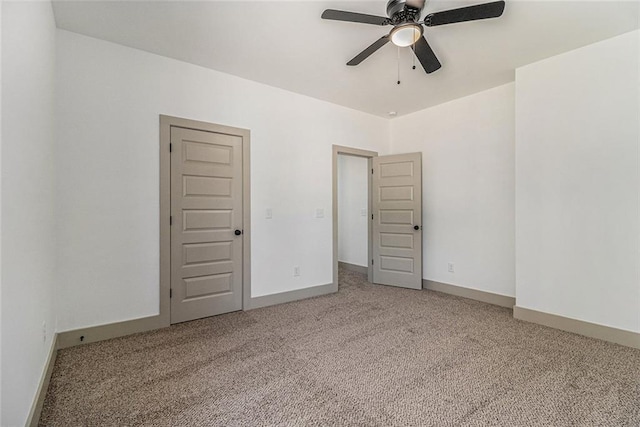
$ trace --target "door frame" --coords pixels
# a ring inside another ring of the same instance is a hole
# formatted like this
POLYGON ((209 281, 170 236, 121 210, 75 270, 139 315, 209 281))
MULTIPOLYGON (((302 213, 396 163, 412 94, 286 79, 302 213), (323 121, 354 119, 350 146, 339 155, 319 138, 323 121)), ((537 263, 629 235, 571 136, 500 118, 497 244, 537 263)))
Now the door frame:
MULTIPOLYGON (((378 152, 337 145, 332 146, 332 198, 333 246, 333 291, 337 292, 339 287, 338 284, 338 177, 338 155, 345 155, 366 158, 368 161, 368 170, 372 170, 372 158, 378 156, 378 152)), ((368 281, 372 282, 373 276, 372 266, 369 261, 372 257, 373 250, 372 245, 372 223, 369 219, 372 209, 372 174, 368 173, 368 189, 367 193, 368 215, 367 219, 368 223, 368 252, 367 273, 368 281)))
POLYGON ((171 207, 171 158, 170 153, 171 127, 175 127, 240 136, 242 137, 242 177, 243 181, 242 202, 243 239, 242 270, 243 274, 242 293, 242 311, 250 309, 251 289, 251 244, 250 185, 250 130, 177 117, 160 115, 160 201, 159 205, 160 233, 160 318, 165 319, 166 325, 170 324, 171 312, 170 294, 171 290, 171 229, 170 221, 171 207))

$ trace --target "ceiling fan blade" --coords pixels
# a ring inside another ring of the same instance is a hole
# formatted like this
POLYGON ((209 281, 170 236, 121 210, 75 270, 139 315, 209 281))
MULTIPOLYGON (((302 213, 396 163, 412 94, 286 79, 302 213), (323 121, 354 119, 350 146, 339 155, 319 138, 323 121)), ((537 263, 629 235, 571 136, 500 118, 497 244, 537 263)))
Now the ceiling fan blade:
POLYGON ((352 59, 346 64, 349 66, 354 66, 359 64, 383 46, 387 44, 390 40, 389 36, 385 35, 376 41, 352 59))
POLYGON ((331 9, 327 9, 322 13, 321 18, 324 19, 341 21, 361 23, 377 25, 387 25, 391 22, 389 18, 352 12, 343 11, 331 9))
POLYGON ((427 74, 432 73, 442 67, 435 54, 423 36, 414 44, 413 48, 416 56, 420 62, 424 69, 427 74))
POLYGON ((454 23, 478 20, 498 17, 502 15, 505 7, 505 1, 497 1, 494 2, 476 5, 455 9, 432 13, 427 15, 424 20, 424 25, 428 27, 436 26, 454 23))

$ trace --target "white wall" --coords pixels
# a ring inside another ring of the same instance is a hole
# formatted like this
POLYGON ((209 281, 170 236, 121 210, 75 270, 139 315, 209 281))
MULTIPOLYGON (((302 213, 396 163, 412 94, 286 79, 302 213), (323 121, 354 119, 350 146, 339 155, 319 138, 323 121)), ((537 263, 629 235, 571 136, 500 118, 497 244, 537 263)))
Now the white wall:
POLYGON ((640 285, 639 132, 638 123, 640 112, 639 104, 638 30, 517 69, 516 76, 516 143, 517 306, 633 331, 640 331, 640 285))
POLYGON ((52 343, 52 333, 55 329, 54 261, 53 166, 54 138, 53 106, 54 80, 55 28, 51 4, 47 2, 3 2, 2 7, 2 218, 2 315, 2 401, 0 425, 5 426, 25 425, 52 343), (47 338, 43 341, 43 321, 47 326, 47 338))
POLYGON ((427 279, 509 296, 515 296, 514 248, 514 84, 508 84, 391 120, 392 153, 423 152, 423 277, 427 279), (448 272, 448 262, 454 263, 454 273, 448 272))
MULTIPOLYGON (((0 246, 0 422, 1 424, 2 400, 2 346, 2 258, 1 243, 0 246)), ((0 65, 0 190, 2 183, 2 168, 1 164, 2 142, 2 101, 2 68, 0 65)), ((2 41, 2 17, 3 1, 0 1, 0 61, 1 63, 2 41)), ((0 194, 0 243, 2 240, 2 202, 1 191, 0 194)))
POLYGON ((388 144, 388 120, 182 62, 59 30, 57 36, 57 122, 59 146, 56 159, 58 167, 57 194, 59 253, 59 327, 60 331, 152 315, 158 312, 158 144, 158 114, 164 114, 251 129, 252 264, 252 297, 332 283, 331 165, 332 143, 384 152, 388 144), (317 207, 325 209, 324 219, 314 218, 317 207), (273 210, 273 219, 264 219, 267 207, 273 210), (301 276, 293 278, 293 267, 300 266, 301 276))
POLYGON ((368 162, 367 158, 345 155, 338 155, 338 260, 347 263, 367 267, 368 263, 368 179, 369 175, 368 162), (364 209, 365 215, 361 215, 364 209))

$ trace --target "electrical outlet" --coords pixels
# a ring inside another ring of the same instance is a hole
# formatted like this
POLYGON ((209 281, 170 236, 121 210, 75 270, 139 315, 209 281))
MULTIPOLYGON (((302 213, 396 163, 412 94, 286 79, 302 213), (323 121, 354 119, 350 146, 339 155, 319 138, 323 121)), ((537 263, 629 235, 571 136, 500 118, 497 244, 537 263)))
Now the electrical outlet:
POLYGON ((42 334, 43 342, 46 342, 47 337, 47 333, 46 322, 43 322, 42 325, 42 334))
POLYGON ((295 277, 299 277, 300 275, 300 268, 299 266, 295 266, 294 269, 293 276, 295 277))
POLYGON ((268 219, 272 219, 272 210, 271 208, 267 208, 265 214, 265 218, 268 219))
POLYGON ((322 208, 317 208, 316 211, 316 218, 324 218, 324 209, 322 208))
POLYGON ((450 262, 448 264, 448 272, 453 273, 454 271, 454 263, 450 262))

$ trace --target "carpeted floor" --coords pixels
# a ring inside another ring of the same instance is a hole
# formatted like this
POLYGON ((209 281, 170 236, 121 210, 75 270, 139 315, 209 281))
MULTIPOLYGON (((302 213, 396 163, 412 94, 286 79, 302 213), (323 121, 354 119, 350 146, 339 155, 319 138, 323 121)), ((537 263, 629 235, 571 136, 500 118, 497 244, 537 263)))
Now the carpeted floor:
POLYGON ((239 312, 181 324, 161 330, 59 351, 41 419, 42 426, 307 426, 488 426, 640 426, 640 351, 514 320, 510 310, 434 292, 407 290, 369 284, 361 274, 341 270, 340 293, 247 312, 239 312))

